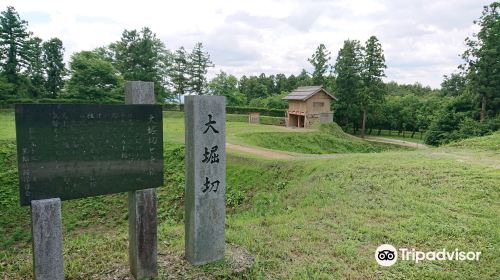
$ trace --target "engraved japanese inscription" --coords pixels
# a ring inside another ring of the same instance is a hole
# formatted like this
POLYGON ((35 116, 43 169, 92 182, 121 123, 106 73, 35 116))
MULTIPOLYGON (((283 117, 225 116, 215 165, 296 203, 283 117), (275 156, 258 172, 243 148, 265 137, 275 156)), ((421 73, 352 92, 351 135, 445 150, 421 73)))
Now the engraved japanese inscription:
POLYGON ((163 184, 163 138, 161 105, 98 105, 56 104, 17 104, 15 108, 19 179, 20 183, 20 205, 29 205, 31 200, 58 197, 63 200, 158 187, 163 184))
POLYGON ((220 96, 186 96, 185 101, 186 135, 186 182, 185 205, 185 228, 186 234, 185 247, 186 257, 192 264, 199 265, 223 259, 225 250, 225 212, 226 174, 225 131, 226 118, 225 113, 225 98, 220 96))

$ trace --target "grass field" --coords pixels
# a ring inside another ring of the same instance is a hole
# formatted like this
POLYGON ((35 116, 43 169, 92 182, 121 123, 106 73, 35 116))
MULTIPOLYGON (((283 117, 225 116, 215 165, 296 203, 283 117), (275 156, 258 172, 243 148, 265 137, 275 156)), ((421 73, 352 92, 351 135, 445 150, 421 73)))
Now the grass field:
MULTIPOLYGON (((227 203, 226 240, 230 247, 242 248, 255 258, 252 267, 242 272, 235 271, 231 263, 223 261, 199 267, 189 266, 183 259, 184 237, 183 221, 184 149, 183 120, 179 114, 165 113, 164 118, 165 152, 165 185, 158 189, 158 219, 160 279, 425 279, 497 279, 500 272, 500 154, 498 148, 500 134, 469 140, 443 148, 423 150, 394 150, 377 153, 343 153, 331 159, 278 160, 260 159, 229 152, 227 166, 227 203), (483 252, 479 261, 428 261, 417 263, 401 260, 388 269, 378 266, 373 257, 376 247, 384 243, 425 251, 446 249, 483 252)), ((66 279, 125 279, 128 275, 126 194, 112 195, 62 202, 66 279)), ((32 277, 31 242, 29 208, 19 206, 14 127, 12 112, 0 112, 0 209, 0 279, 26 279, 32 277)), ((327 134, 325 130, 291 130, 274 126, 252 125, 240 122, 227 122, 227 142, 258 146, 259 137, 252 139, 249 135, 272 138, 304 135, 327 134)), ((341 139, 339 132, 329 131, 336 139, 341 139)), ((309 146, 309 141, 299 147, 309 146)))

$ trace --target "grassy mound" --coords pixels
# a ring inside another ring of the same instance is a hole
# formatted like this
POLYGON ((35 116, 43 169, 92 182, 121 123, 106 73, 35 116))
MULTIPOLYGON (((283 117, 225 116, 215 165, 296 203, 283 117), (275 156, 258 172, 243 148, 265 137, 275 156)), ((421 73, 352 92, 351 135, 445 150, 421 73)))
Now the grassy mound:
MULTIPOLYGON (((165 186, 158 189, 158 221, 159 279, 199 279, 202 274, 204 279, 372 279, 375 275, 382 279, 415 278, 444 279, 492 279, 497 274, 499 247, 494 246, 498 224, 499 174, 495 170, 443 158, 430 157, 421 151, 411 152, 406 157, 396 153, 358 154, 332 159, 278 162, 256 160, 229 156, 227 168, 227 202, 226 239, 228 243, 248 250, 256 259, 251 269, 235 274, 229 262, 219 262, 199 267, 188 265, 183 260, 184 240, 183 219, 184 151, 182 145, 170 145, 165 150, 165 186), (436 250, 440 248, 483 251, 480 262, 399 262, 391 269, 381 269, 372 258, 376 247, 385 242, 401 247, 410 246, 426 251, 436 250)), ((64 236, 65 273, 67 279, 128 279, 126 194, 121 194, 62 202, 64 236)), ((29 220, 29 208, 18 205, 15 147, 13 141, 5 141, 0 144, 0 163, 2 167, 0 188, 2 212, 0 216, 0 234, 3 238, 0 248, 0 279, 28 279, 32 277, 29 220)))
POLYGON ((341 128, 335 123, 331 124, 324 124, 320 126, 318 132, 268 132, 248 133, 239 135, 247 142, 265 148, 293 152, 309 154, 353 153, 366 153, 386 151, 386 150, 401 149, 400 147, 388 144, 383 144, 367 142, 343 132, 341 128))
POLYGON ((485 150, 500 151, 500 130, 490 135, 479 137, 472 138, 452 143, 447 146, 451 147, 456 147, 473 149, 478 150, 485 150))

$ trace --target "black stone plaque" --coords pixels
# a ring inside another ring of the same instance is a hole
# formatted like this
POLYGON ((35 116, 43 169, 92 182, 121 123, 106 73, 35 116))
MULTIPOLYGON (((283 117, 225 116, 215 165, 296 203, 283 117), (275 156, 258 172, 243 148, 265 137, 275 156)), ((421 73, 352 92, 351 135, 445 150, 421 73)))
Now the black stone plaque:
POLYGON ((108 105, 52 104, 16 104, 15 111, 19 178, 20 182, 20 205, 29 205, 31 200, 53 198, 57 197, 64 200, 157 187, 163 185, 163 150, 162 113, 160 105, 108 105))

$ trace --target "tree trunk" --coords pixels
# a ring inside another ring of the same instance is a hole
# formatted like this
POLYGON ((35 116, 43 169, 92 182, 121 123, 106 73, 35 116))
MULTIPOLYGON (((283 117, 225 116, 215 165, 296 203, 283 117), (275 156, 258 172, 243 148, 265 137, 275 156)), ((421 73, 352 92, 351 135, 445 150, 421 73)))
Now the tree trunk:
POLYGON ((361 138, 363 139, 365 138, 365 134, 366 122, 367 112, 366 108, 364 109, 363 110, 363 116, 362 123, 361 134, 361 138))
POLYGON ((372 131, 373 127, 371 126, 368 133, 370 135, 372 135, 372 131))
POLYGON ((413 138, 415 133, 415 130, 412 130, 411 138, 413 138))
POLYGON ((381 130, 383 129, 379 128, 378 130, 378 134, 376 134, 380 136, 381 134, 381 130))
POLYGON ((487 96, 483 95, 481 101, 481 107, 480 118, 480 122, 483 122, 485 118, 486 112, 486 97, 487 96))

